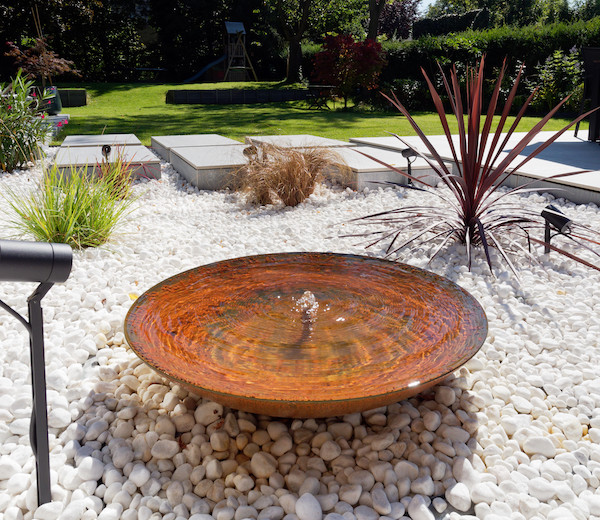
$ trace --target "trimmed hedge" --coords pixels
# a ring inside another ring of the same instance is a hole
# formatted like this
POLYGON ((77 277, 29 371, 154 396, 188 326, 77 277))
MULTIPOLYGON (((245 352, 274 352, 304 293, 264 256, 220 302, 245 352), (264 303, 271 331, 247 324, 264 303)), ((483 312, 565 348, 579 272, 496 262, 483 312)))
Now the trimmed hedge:
POLYGON ((420 69, 422 66, 429 74, 437 71, 436 61, 446 65, 455 64, 458 68, 474 63, 482 54, 486 54, 487 68, 498 69, 506 56, 512 65, 522 61, 531 72, 538 63, 542 63, 557 50, 569 51, 573 46, 579 49, 585 46, 600 46, 600 16, 588 21, 582 21, 571 24, 557 23, 544 26, 528 26, 517 29, 508 27, 504 27, 481 31, 470 30, 460 33, 436 37, 428 36, 412 41, 391 43, 386 47, 388 63, 382 74, 382 80, 387 81, 406 78, 417 79, 423 78, 420 69))
POLYGON ((415 21, 412 30, 413 38, 416 39, 426 35, 430 35, 435 36, 464 31, 469 29, 476 30, 481 30, 488 29, 490 25, 490 14, 488 8, 469 11, 462 14, 452 14, 446 15, 436 18, 425 18, 415 21))
POLYGON ((221 89, 213 90, 185 89, 179 89, 175 90, 168 90, 166 94, 166 104, 242 104, 265 103, 305 100, 309 97, 309 90, 305 89, 255 89, 251 90, 243 89, 221 89))
MULTIPOLYGON (((380 80, 381 89, 387 91, 395 87, 418 96, 424 94, 425 98, 420 100, 420 105, 424 108, 430 108, 428 95, 421 71, 421 66, 430 77, 438 77, 438 61, 445 69, 454 64, 460 72, 468 65, 474 65, 482 54, 486 54, 486 77, 494 78, 505 57, 509 68, 509 75, 514 73, 521 62, 525 63, 525 78, 535 83, 534 75, 538 64, 542 64, 557 50, 568 52, 571 48, 594 47, 600 46, 600 16, 587 21, 580 21, 568 24, 563 22, 541 26, 527 26, 519 28, 503 27, 480 31, 469 30, 464 32, 440 36, 425 36, 413 41, 389 42, 384 43, 388 63, 381 73, 380 80), (413 82, 422 83, 421 87, 413 82)), ((319 47, 313 45, 305 49, 303 67, 305 77, 310 77, 314 55, 319 47)), ((376 95, 375 104, 381 103, 376 95)), ((527 82, 522 82, 523 90, 527 82)))

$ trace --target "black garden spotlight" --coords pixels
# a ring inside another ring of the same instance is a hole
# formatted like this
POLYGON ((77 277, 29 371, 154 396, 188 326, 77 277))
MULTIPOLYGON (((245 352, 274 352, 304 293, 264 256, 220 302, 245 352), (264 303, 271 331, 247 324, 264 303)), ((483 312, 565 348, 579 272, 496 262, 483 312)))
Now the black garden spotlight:
POLYGON ((41 301, 54 284, 66 281, 70 274, 72 266, 72 248, 65 244, 4 240, 0 240, 0 281, 40 283, 27 300, 29 321, 1 300, 0 306, 21 322, 29 332, 33 403, 30 427, 30 440, 36 461, 38 506, 51 501, 48 431, 43 324, 41 301))
POLYGON ((414 162, 418 156, 417 152, 411 148, 406 148, 401 151, 402 156, 407 159, 408 168, 407 166, 407 172, 409 176, 408 181, 409 186, 413 183, 411 178, 412 174, 412 162, 414 162))
POLYGON ((552 237, 551 232, 552 228, 558 231, 555 234, 569 234, 572 222, 566 215, 553 205, 548 205, 542 210, 541 215, 545 220, 545 233, 544 235, 545 247, 544 251, 547 255, 550 251, 550 241, 552 237))

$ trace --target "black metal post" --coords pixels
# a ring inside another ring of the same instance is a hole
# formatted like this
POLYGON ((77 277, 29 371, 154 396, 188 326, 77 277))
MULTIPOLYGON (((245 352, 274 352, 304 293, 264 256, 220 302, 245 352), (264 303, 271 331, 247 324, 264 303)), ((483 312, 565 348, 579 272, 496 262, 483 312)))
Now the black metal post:
POLYGON ((550 224, 548 220, 546 220, 545 223, 545 229, 544 240, 545 244, 544 249, 544 253, 547 254, 551 251, 549 246, 551 238, 551 233, 550 224))
POLYGON ((36 460, 38 506, 51 501, 51 489, 49 455, 46 385, 45 368, 45 359, 41 300, 54 284, 48 283, 41 283, 28 299, 28 304, 30 331, 30 352, 32 379, 32 391, 33 403, 30 427, 30 440, 36 460))
POLYGON ((51 484, 50 473, 45 365, 43 321, 41 301, 55 283, 65 282, 68 278, 72 267, 72 248, 65 244, 0 240, 0 281, 36 282, 40 283, 27 300, 29 321, 0 299, 0 308, 4 309, 24 325, 30 336, 30 352, 32 395, 32 412, 30 424, 30 440, 36 462, 38 506, 51 501, 51 484))

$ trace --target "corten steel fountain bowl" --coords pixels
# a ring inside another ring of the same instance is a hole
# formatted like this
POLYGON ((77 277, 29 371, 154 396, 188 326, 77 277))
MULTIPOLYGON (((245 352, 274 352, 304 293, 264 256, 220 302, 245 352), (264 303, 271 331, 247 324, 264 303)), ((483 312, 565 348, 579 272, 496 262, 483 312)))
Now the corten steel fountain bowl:
POLYGON ((371 409, 412 396, 434 385, 463 364, 477 352, 487 336, 487 322, 483 309, 471 295, 449 280, 430 272, 403 264, 361 256, 321 253, 291 253, 245 257, 205 265, 176 275, 151 288, 134 303, 126 318, 125 329, 128 343, 140 358, 157 371, 195 393, 236 409, 279 417, 326 417, 371 409))

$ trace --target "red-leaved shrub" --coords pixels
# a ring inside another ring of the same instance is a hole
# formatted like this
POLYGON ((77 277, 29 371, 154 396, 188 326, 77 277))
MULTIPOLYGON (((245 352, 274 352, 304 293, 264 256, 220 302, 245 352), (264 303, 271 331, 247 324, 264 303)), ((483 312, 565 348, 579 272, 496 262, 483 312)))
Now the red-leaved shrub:
POLYGON ((335 86, 335 93, 343 98, 345 108, 349 97, 356 93, 359 88, 373 89, 377 88, 379 76, 386 62, 385 53, 379 43, 373 40, 357 41, 350 35, 339 35, 335 36, 327 36, 323 46, 323 50, 315 55, 314 64, 314 80, 320 83, 335 86))

